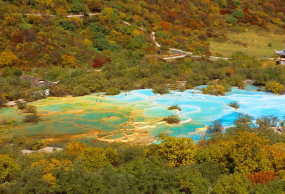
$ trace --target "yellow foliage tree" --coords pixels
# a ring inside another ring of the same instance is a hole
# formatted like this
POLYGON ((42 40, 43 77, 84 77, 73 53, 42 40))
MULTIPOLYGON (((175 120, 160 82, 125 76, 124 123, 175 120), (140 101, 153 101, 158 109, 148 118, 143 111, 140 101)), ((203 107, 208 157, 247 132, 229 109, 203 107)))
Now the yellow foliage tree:
POLYGON ((16 55, 11 51, 5 51, 1 53, 0 56, 0 67, 7 66, 12 66, 16 61, 18 59, 16 55))
POLYGON ((232 148, 235 144, 236 142, 232 140, 220 140, 213 146, 212 155, 213 157, 215 161, 216 161, 225 167, 229 167, 229 160, 230 162, 229 156, 232 148))
POLYGON ((266 154, 262 147, 270 142, 270 141, 260 137, 257 133, 243 132, 238 132, 236 136, 232 137, 235 142, 235 143, 232 147, 230 153, 230 157, 233 162, 233 166, 235 170, 241 172, 241 173, 246 175, 251 172, 253 171, 257 172, 258 171, 269 171, 273 169, 270 161, 266 156, 266 154))
POLYGON ((80 34, 84 36, 86 38, 90 40, 92 40, 94 37, 94 33, 89 29, 91 28, 86 28, 86 29, 81 31, 80 34))
POLYGON ((205 88, 204 93, 205 94, 220 95, 224 95, 226 92, 226 88, 222 85, 217 84, 215 85, 210 85, 206 87, 208 88, 205 88))
POLYGON ((279 143, 271 145, 266 145, 263 149, 268 159, 270 160, 273 167, 276 171, 278 171, 282 169, 284 169, 285 163, 285 144, 281 142, 282 143, 279 143))
POLYGON ((5 180, 9 180, 9 176, 11 175, 13 171, 17 170, 19 167, 13 159, 8 156, 10 155, 4 154, 0 154, 0 180, 5 181, 5 180))
POLYGON ((168 159, 170 164, 170 166, 174 167, 175 166, 180 166, 189 164, 194 163, 194 157, 196 153, 197 148, 192 139, 188 138, 180 138, 167 136, 163 134, 160 135, 161 142, 158 146, 157 149, 158 153, 164 158, 168 159))
POLYGON ((56 13, 62 17, 66 17, 67 13, 67 10, 61 7, 59 7, 55 9, 56 13))
POLYGON ((265 89, 269 91, 271 91, 276 94, 281 94, 285 92, 285 89, 283 85, 275 81, 270 81, 266 82, 266 84, 265 89))
POLYGON ((71 144, 66 147, 65 152, 66 152, 72 156, 75 157, 81 153, 83 153, 84 152, 86 148, 85 144, 84 144, 80 142, 73 141, 71 144))
POLYGON ((6 17, 5 18, 3 24, 3 26, 14 26, 16 23, 16 19, 10 16, 6 17))
POLYGON ((90 48, 92 45, 92 41, 88 40, 90 39, 85 38, 84 42, 84 46, 88 48, 90 48))
POLYGON ((61 63, 63 67, 67 67, 74 68, 76 67, 76 59, 72 56, 68 55, 64 55, 63 54, 61 63))
POLYGON ((54 158, 49 159, 51 160, 45 160, 47 159, 41 160, 39 161, 41 162, 34 162, 32 165, 32 167, 43 166, 44 168, 43 174, 44 172, 43 179, 47 181, 48 181, 54 185, 55 185, 56 181, 56 177, 55 179, 53 172, 54 174, 54 169, 58 167, 64 167, 68 171, 72 164, 73 163, 69 160, 64 160, 60 161, 54 158))
POLYGON ((109 15, 111 15, 113 13, 113 9, 111 8, 104 8, 104 10, 102 12, 104 16, 109 15))
POLYGON ((87 147, 84 152, 79 155, 78 160, 83 162, 84 167, 89 170, 96 169, 100 168, 101 167, 107 162, 108 162, 108 158, 106 156, 103 148, 97 148, 87 147))
POLYGON ((134 37, 142 34, 139 30, 135 29, 133 32, 133 35, 134 37))
POLYGON ((75 24, 76 27, 79 28, 83 27, 83 22, 80 18, 76 17, 72 17, 68 19, 70 21, 75 24))
POLYGON ((104 152, 108 162, 111 162, 109 163, 114 164, 118 162, 119 158, 117 151, 111 148, 106 148, 104 152))
POLYGON ((39 5, 39 6, 48 8, 52 7, 53 3, 53 1, 51 0, 36 0, 36 1, 39 5))
MULTIPOLYGON (((280 157, 281 153, 277 151, 277 147, 279 150, 279 146, 267 146, 269 141, 261 137, 257 133, 243 132, 237 132, 237 135, 233 136, 228 140, 218 140, 216 143, 212 144, 206 148, 201 148, 197 153, 196 158, 198 162, 207 162, 213 160, 224 166, 224 167, 243 174, 243 175, 247 175, 251 172, 266 171, 273 171, 273 167, 277 165, 278 161, 282 160, 280 157), (279 154, 279 156, 274 156, 273 152, 279 154)), ((280 165, 281 165, 285 162, 281 162, 280 165)))
POLYGON ((227 76, 231 76, 229 75, 234 74, 234 70, 232 68, 228 67, 226 67, 225 70, 227 76))

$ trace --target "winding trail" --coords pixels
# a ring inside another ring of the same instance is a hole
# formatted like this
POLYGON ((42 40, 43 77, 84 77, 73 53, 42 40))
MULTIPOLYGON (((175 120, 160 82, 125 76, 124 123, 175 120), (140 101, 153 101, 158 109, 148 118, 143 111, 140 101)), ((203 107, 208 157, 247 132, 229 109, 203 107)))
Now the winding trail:
MULTIPOLYGON (((188 52, 178 49, 174 48, 170 48, 171 52, 172 50, 173 55, 165 56, 161 59, 168 60, 170 60, 179 58, 183 58, 187 56, 189 56, 192 58, 204 58, 205 56, 204 54, 203 56, 197 55, 192 55, 192 52, 188 52)), ((82 18, 85 16, 89 16, 102 15, 102 13, 91 13, 85 14, 82 13, 78 14, 72 14, 66 15, 66 18, 78 17, 82 18)), ((34 13, 32 14, 22 14, 28 16, 30 16, 28 15, 43 17, 57 17, 56 15, 44 14, 39 13, 35 14, 34 13)), ((212 60, 230 60, 233 58, 221 57, 209 56, 209 59, 212 60)), ((155 36, 156 32, 151 32, 151 35, 150 35, 156 46, 160 48, 161 46, 156 40, 155 36)), ((275 58, 266 58, 265 60, 275 61, 277 59, 275 58)), ((138 27, 139 29, 143 31, 147 31, 147 30, 141 27, 138 27)), ((123 20, 123 22, 124 24, 129 25, 131 24, 123 20)), ((262 60, 264 58, 257 58, 258 60, 262 60)))

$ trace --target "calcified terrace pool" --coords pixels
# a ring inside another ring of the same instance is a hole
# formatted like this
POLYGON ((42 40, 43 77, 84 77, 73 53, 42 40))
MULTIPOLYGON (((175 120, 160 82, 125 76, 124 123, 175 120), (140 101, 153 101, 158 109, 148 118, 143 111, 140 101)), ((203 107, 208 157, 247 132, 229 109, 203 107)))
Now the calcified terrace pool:
POLYGON ((91 138, 110 142, 114 141, 150 143, 160 133, 165 132, 172 136, 183 137, 189 137, 198 140, 201 138, 201 132, 194 132, 198 128, 202 128, 215 120, 220 119, 224 126, 228 126, 233 125, 233 122, 239 113, 245 113, 255 117, 272 114, 281 118, 285 115, 285 95, 278 96, 270 93, 256 91, 257 87, 249 86, 244 90, 233 88, 232 92, 226 94, 226 96, 214 96, 202 94, 198 89, 205 86, 200 86, 198 88, 181 92, 172 91, 171 94, 163 95, 153 94, 151 89, 139 90, 135 90, 128 93, 124 93, 114 96, 104 96, 101 94, 93 94, 88 96, 80 97, 49 98, 35 102, 30 103, 38 108, 38 112, 42 120, 36 124, 26 124, 22 122, 24 115, 19 112, 16 108, 6 108, 0 109, 0 117, 4 117, 6 120, 15 121, 18 125, 14 128, 0 127, 0 138, 10 138, 17 134, 21 134, 29 136, 38 136, 51 139, 58 138, 73 138, 77 139, 91 138), (163 117, 168 116, 173 114, 179 114, 181 120, 180 124, 169 125, 161 121, 163 117), (226 105, 233 101, 239 102, 240 108, 236 110, 226 105), (182 109, 182 111, 174 110, 168 111, 167 107, 178 104, 182 109))

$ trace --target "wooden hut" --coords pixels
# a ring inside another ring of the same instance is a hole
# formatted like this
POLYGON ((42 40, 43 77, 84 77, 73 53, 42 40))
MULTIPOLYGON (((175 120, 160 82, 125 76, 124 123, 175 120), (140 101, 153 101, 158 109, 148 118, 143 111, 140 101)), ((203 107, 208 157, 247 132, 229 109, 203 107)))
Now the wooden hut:
POLYGON ((36 87, 48 87, 52 86, 53 87, 59 83, 59 81, 55 82, 53 82, 47 81, 41 78, 39 78, 32 76, 22 74, 22 77, 21 75, 20 79, 25 80, 26 80, 30 81, 31 85, 31 86, 36 87))

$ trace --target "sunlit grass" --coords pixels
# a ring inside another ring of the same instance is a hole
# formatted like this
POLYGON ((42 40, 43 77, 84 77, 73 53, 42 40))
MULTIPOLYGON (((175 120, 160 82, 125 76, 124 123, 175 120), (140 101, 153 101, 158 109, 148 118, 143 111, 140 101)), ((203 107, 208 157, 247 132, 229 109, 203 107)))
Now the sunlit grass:
POLYGON ((249 55, 255 56, 259 58, 263 58, 265 56, 269 58, 272 57, 276 57, 274 50, 284 50, 283 41, 285 40, 285 36, 273 33, 276 27, 270 25, 270 31, 261 30, 260 28, 256 27, 252 27, 246 32, 238 33, 232 32, 228 32, 227 37, 228 38, 227 42, 215 42, 214 40, 210 40, 211 44, 210 48, 211 54, 217 52, 221 54, 226 57, 230 57, 233 52, 241 51, 249 55), (235 44, 234 41, 239 41, 239 42, 247 45, 247 47, 240 44, 235 44), (271 47, 267 46, 270 42, 272 45, 271 47))

